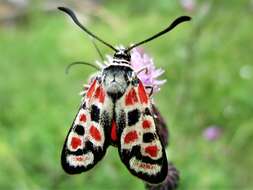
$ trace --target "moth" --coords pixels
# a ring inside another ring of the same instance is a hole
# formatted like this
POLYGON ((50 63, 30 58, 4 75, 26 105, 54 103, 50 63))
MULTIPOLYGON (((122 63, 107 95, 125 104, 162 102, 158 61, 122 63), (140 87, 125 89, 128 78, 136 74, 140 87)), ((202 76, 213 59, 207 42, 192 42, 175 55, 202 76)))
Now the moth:
POLYGON ((70 174, 76 174, 87 171, 95 166, 104 156, 109 145, 117 146, 120 158, 123 163, 132 174, 150 184, 161 184, 165 179, 168 172, 168 164, 165 149, 158 132, 155 123, 155 117, 151 101, 152 87, 144 85, 137 75, 138 72, 143 72, 145 68, 137 72, 131 67, 131 55, 130 51, 134 48, 154 39, 166 33, 182 22, 189 21, 190 17, 186 16, 182 16, 173 21, 167 28, 147 39, 133 45, 127 48, 116 48, 103 40, 91 32, 79 22, 73 11, 65 7, 59 7, 60 10, 68 14, 77 25, 91 37, 99 41, 114 51, 113 61, 99 72, 91 81, 88 87, 86 88, 82 102, 69 131, 64 144, 61 157, 61 163, 64 170, 70 174))

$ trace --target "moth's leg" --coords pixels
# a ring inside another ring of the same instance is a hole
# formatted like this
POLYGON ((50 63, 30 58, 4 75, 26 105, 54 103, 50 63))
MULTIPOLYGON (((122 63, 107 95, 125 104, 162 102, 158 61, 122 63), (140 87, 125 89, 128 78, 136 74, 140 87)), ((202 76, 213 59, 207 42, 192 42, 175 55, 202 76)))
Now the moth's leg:
POLYGON ((149 96, 150 98, 153 94, 153 91, 154 87, 152 86, 144 86, 146 87, 144 88, 149 90, 149 96))
POLYGON ((87 94, 86 93, 90 87, 90 85, 84 84, 83 87, 83 91, 80 92, 80 96, 83 97, 87 94))
POLYGON ((98 61, 95 61, 95 63, 98 67, 102 69, 107 66, 103 61, 102 63, 98 61))
POLYGON ((144 67, 142 68, 136 72, 137 75, 142 72, 145 71, 145 74, 149 73, 148 72, 148 68, 146 67, 144 67))
POLYGON ((71 68, 76 65, 86 65, 94 68, 99 71, 100 70, 102 69, 93 64, 88 62, 81 61, 77 61, 75 62, 74 62, 70 64, 69 63, 65 69, 65 73, 68 74, 70 69, 71 68))
POLYGON ((85 91, 87 91, 90 87, 90 85, 84 84, 83 86, 85 91))

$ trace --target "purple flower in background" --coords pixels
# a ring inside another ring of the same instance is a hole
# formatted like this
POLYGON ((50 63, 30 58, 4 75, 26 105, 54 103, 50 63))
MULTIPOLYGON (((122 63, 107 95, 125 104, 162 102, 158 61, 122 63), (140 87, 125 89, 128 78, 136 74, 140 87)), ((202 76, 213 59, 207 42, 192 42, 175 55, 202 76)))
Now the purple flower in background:
POLYGON ((187 11, 191 12, 194 11, 194 10, 196 6, 195 0, 180 0, 180 3, 183 8, 187 11))
POLYGON ((131 52, 131 64, 134 70, 137 72, 142 69, 146 68, 146 70, 144 70, 141 72, 139 72, 138 76, 145 86, 152 86, 154 91, 153 90, 154 93, 159 91, 161 86, 162 85, 167 81, 165 80, 159 80, 158 77, 160 77, 164 72, 165 71, 161 69, 157 69, 154 64, 153 59, 147 54, 146 54, 142 48, 136 47, 138 48, 134 48, 131 52))
POLYGON ((211 141, 217 140, 221 135, 221 131, 220 127, 216 126, 211 126, 207 128, 203 131, 203 137, 208 140, 211 141))

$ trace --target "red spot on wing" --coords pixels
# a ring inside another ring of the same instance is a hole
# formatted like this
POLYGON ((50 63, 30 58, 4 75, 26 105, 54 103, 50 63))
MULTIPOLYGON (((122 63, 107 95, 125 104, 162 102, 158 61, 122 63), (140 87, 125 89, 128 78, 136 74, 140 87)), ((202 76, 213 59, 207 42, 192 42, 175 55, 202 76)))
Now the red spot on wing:
POLYGON ((99 97, 99 101, 100 103, 104 103, 105 95, 105 93, 103 89, 101 88, 100 96, 99 97))
POLYGON ((95 79, 94 81, 90 87, 87 93, 87 97, 90 98, 92 97, 90 96, 92 96, 95 89, 96 81, 95 79))
POLYGON ((101 87, 99 85, 95 92, 95 98, 99 98, 101 87))
POLYGON ((81 114, 79 117, 79 121, 82 122, 86 122, 87 119, 85 114, 81 114))
POLYGON ((116 123, 113 119, 112 124, 111 134, 111 138, 114 142, 115 141, 118 139, 117 134, 117 130, 116 123))
POLYGON ((74 150, 75 149, 79 146, 81 145, 81 139, 77 137, 72 137, 71 142, 71 146, 74 150))
POLYGON ((138 90, 138 94, 140 99, 140 101, 143 105, 143 103, 147 104, 148 103, 148 99, 147 94, 142 83, 143 82, 139 82, 138 90))
POLYGON ((124 139, 124 142, 127 144, 131 142, 133 142, 137 140, 138 138, 137 132, 134 130, 135 131, 131 131, 127 133, 124 139))
POLYGON ((144 168, 146 167, 146 164, 144 163, 140 163, 139 167, 144 168))
POLYGON ((149 164, 147 164, 145 165, 146 169, 151 169, 151 165, 149 164))
POLYGON ((146 129, 151 127, 151 122, 148 120, 144 120, 142 124, 142 126, 145 130, 146 129))
POLYGON ((127 95, 126 94, 125 103, 127 105, 133 105, 133 104, 138 102, 138 100, 136 92, 134 88, 133 87, 127 95))
POLYGON ((92 125, 93 126, 91 126, 89 131, 91 135, 96 141, 100 141, 101 139, 101 135, 99 131, 96 127, 92 125))
POLYGON ((157 146, 155 145, 153 146, 148 146, 145 148, 145 152, 147 153, 152 157, 157 157, 158 151, 159 150, 157 146))
POLYGON ((95 94, 95 98, 99 99, 99 102, 102 103, 104 102, 105 97, 105 93, 102 87, 100 85, 96 90, 95 94))
POLYGON ((151 165, 147 163, 142 163, 141 162, 140 167, 146 169, 150 169, 151 167, 151 165))
POLYGON ((84 157, 82 156, 76 156, 75 160, 76 159, 78 161, 83 161, 84 159, 84 157))
POLYGON ((149 169, 154 169, 155 165, 143 162, 138 162, 140 163, 138 163, 134 165, 140 168, 149 169))

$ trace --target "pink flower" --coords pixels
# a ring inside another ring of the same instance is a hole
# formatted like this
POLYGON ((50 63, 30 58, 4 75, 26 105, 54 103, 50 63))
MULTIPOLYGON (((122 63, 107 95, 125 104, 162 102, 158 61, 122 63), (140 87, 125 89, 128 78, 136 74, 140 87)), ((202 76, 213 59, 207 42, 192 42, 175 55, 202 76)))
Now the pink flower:
POLYGON ((180 0, 181 5, 185 10, 190 12, 194 11, 194 10, 196 6, 195 0, 180 0))
POLYGON ((134 70, 137 72, 142 69, 144 68, 148 69, 145 71, 145 70, 139 73, 138 75, 139 79, 143 82, 145 86, 152 86, 154 91, 154 92, 158 92, 160 89, 161 85, 162 85, 167 81, 165 80, 161 80, 157 79, 164 73, 164 70, 160 69, 157 69, 154 64, 153 59, 147 54, 143 52, 145 51, 141 48, 137 48, 139 47, 135 48, 131 51, 131 64, 134 70))
POLYGON ((211 141, 217 140, 221 135, 221 131, 220 127, 216 126, 211 126, 207 128, 203 131, 203 137, 208 140, 211 141))

